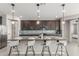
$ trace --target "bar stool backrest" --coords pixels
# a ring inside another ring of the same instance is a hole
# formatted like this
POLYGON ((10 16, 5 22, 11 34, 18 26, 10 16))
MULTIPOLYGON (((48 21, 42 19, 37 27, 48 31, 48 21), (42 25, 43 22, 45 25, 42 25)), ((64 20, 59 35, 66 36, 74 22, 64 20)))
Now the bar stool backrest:
POLYGON ((67 45, 67 41, 60 41, 60 43, 62 43, 65 47, 67 45))
POLYGON ((35 39, 36 38, 32 37, 27 38, 31 41, 28 41, 28 46, 34 46, 35 42, 35 39))
POLYGON ((8 41, 9 44, 7 44, 11 47, 12 46, 18 46, 19 45, 19 41, 18 40, 16 41, 8 41))
POLYGON ((34 46, 35 42, 35 40, 31 40, 33 41, 28 41, 28 46, 34 46))
POLYGON ((47 40, 46 42, 46 46, 50 46, 51 42, 51 40, 47 40))
POLYGON ((15 37, 14 40, 9 41, 8 40, 9 46, 18 46, 19 44, 19 40, 23 39, 21 38, 23 37, 15 37))
POLYGON ((48 47, 51 43, 51 38, 50 37, 46 37, 44 38, 48 40, 46 40, 46 44, 48 47))

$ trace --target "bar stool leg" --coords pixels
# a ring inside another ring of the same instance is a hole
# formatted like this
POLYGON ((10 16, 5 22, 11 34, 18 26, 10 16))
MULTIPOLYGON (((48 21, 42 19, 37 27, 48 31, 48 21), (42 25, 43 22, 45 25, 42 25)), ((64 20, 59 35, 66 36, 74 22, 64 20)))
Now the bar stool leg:
POLYGON ((63 47, 61 45, 61 57, 63 55, 62 52, 63 47))
POLYGON ((16 48, 18 55, 19 57, 19 54, 18 45, 16 48))
POLYGON ((26 51, 25 56, 27 56, 28 50, 28 45, 26 51))
POLYGON ((56 56, 59 46, 58 44, 55 55, 56 56))
POLYGON ((66 46, 64 46, 67 54, 68 57, 69 55, 69 54, 67 50, 66 46))
POLYGON ((33 54, 35 57, 35 53, 33 45, 32 48, 33 54))
POLYGON ((41 53, 42 57, 44 54, 44 45, 41 53))
POLYGON ((11 46, 10 49, 8 56, 10 56, 12 48, 11 46))
POLYGON ((50 57, 51 55, 51 53, 48 45, 48 50, 50 57))

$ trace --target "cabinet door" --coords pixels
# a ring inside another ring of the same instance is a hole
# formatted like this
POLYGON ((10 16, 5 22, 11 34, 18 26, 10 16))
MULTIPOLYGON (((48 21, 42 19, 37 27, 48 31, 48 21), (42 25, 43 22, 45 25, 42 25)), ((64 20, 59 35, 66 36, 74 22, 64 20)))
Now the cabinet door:
POLYGON ((2 48, 6 46, 7 46, 7 36, 5 35, 1 35, 0 40, 0 48, 2 48))
POLYGON ((6 46, 7 44, 7 37, 8 36, 4 35, 2 37, 2 47, 6 46))

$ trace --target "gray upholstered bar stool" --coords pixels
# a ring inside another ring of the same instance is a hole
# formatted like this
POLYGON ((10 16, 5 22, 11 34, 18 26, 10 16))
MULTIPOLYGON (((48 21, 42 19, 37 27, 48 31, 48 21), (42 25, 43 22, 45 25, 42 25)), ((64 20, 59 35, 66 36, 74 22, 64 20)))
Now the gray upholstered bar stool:
POLYGON ((55 54, 56 57, 59 51, 60 53, 59 57, 60 56, 63 56, 63 52, 67 51, 66 52, 66 55, 69 56, 69 55, 66 47, 67 43, 68 42, 62 41, 57 40, 57 44, 58 42, 57 47, 55 54), (65 50, 66 51, 63 51, 63 47, 65 50), (60 48, 59 49, 59 47, 60 47, 60 48))
POLYGON ((35 56, 34 46, 35 42, 35 38, 31 37, 28 39, 28 41, 26 51, 25 55, 26 57, 29 51, 29 48, 31 48, 34 56, 35 56))
POLYGON ((45 50, 47 47, 49 55, 51 56, 50 47, 49 47, 51 43, 51 38, 47 37, 49 38, 44 38, 47 40, 44 40, 44 42, 41 54, 43 57, 44 55, 45 50))
POLYGON ((10 40, 12 41, 8 41, 8 43, 10 47, 9 54, 8 55, 10 56, 12 52, 13 49, 16 49, 17 54, 19 57, 19 52, 18 48, 19 42, 18 40, 10 40))

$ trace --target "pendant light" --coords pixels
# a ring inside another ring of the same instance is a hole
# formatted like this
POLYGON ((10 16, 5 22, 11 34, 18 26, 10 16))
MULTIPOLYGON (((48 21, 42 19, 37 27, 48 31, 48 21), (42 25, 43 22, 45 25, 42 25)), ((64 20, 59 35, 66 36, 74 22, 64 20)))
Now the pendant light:
POLYGON ((14 27, 15 22, 14 18, 15 10, 14 11, 15 4, 12 3, 11 5, 12 9, 11 11, 12 15, 12 19, 10 20, 12 25, 11 24, 12 30, 12 40, 13 40, 15 36, 15 32, 14 27))
POLYGON ((40 4, 38 4, 40 3, 36 4, 37 8, 37 19, 36 24, 40 24, 40 20, 39 22, 40 16, 40 4))
POLYGON ((14 17, 15 9, 14 11, 15 4, 12 3, 11 5, 12 7, 11 14, 12 12, 12 21, 11 19, 12 22, 10 23, 14 24, 15 22, 14 17))
POLYGON ((62 24, 65 24, 64 15, 65 11, 64 6, 65 8, 65 4, 60 5, 62 6, 62 11, 63 15, 62 19, 63 17, 62 24))

